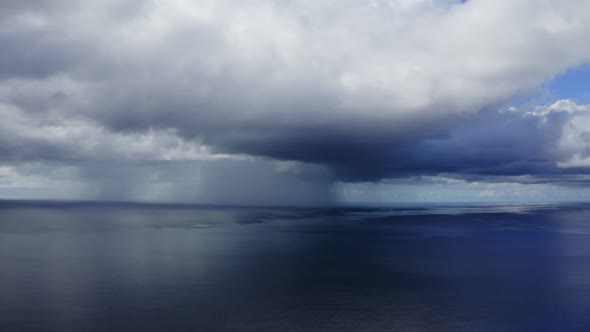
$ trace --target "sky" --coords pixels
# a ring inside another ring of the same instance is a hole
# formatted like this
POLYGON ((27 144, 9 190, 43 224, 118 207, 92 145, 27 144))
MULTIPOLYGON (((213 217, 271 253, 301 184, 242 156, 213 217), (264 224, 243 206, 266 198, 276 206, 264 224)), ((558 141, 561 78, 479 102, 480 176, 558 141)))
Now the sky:
POLYGON ((590 84, 590 2, 583 0, 370 0, 110 0, 90 2, 63 0, 7 0, 0 4, 0 199, 61 199, 176 202, 211 204, 277 205, 383 204, 406 202, 486 202, 587 201, 590 197, 590 84))

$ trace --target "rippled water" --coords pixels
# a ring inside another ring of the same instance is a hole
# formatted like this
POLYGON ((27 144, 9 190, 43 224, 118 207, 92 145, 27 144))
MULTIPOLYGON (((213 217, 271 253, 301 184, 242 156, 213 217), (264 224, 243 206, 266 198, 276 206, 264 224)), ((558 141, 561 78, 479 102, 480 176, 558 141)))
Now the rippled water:
POLYGON ((538 206, 429 206, 353 209, 269 209, 78 203, 0 202, 0 331, 393 331, 540 331, 589 330, 590 321, 590 205, 538 206))

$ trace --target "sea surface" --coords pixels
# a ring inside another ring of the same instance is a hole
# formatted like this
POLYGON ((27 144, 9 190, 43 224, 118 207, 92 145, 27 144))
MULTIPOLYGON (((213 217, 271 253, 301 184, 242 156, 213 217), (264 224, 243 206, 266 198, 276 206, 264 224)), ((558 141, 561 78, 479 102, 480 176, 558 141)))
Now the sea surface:
POLYGON ((0 331, 7 331, 301 331, 590 331, 590 205, 439 205, 313 209, 291 208, 249 208, 166 205, 17 201, 0 201, 0 331))

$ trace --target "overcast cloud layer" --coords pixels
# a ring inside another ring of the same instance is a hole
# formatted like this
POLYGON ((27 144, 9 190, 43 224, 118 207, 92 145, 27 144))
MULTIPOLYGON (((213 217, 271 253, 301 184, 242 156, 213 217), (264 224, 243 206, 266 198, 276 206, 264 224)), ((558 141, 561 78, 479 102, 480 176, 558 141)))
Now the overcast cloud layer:
MULTIPOLYGON (((240 178, 255 178, 269 188, 299 186, 296 195, 328 202, 330 181, 354 182, 441 175, 477 181, 557 182, 564 185, 583 184, 590 162, 590 105, 580 105, 569 99, 533 105, 522 101, 539 94, 554 76, 590 60, 590 2, 583 0, 554 1, 534 0, 474 0, 462 3, 448 0, 247 0, 184 0, 34 1, 1 1, 0 7, 0 173, 6 183, 43 174, 55 181, 84 181, 100 198, 133 199, 148 191, 171 192, 161 197, 217 201, 204 195, 192 197, 184 179, 215 171, 216 176, 201 175, 201 179, 222 178, 218 167, 233 175, 234 185, 225 192, 236 192, 240 178)), ((191 181, 197 192, 217 185, 191 181)), ((276 197, 277 189, 267 189, 265 197, 276 197)))

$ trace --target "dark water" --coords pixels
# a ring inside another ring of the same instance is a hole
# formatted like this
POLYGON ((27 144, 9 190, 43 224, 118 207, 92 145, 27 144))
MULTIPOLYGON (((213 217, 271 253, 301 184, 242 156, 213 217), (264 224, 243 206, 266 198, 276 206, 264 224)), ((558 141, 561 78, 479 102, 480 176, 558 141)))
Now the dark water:
POLYGON ((401 207, 386 209, 256 209, 23 202, 0 202, 0 331, 577 331, 590 331, 590 205, 555 206, 461 207, 457 206, 401 207))

